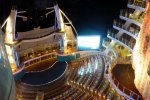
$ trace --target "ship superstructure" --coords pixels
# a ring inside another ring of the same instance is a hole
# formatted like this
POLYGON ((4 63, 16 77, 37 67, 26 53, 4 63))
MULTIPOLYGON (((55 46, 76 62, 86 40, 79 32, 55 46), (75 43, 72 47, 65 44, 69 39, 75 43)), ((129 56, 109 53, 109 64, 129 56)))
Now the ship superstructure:
POLYGON ((141 100, 145 99, 136 88, 134 84, 134 70, 132 70, 132 55, 134 47, 139 37, 139 33, 141 30, 145 12, 146 0, 129 0, 127 8, 120 11, 119 19, 114 20, 113 28, 108 31, 107 37, 103 43, 103 47, 102 51, 77 51, 77 45, 76 41, 77 33, 74 27, 71 22, 68 18, 58 6, 57 4, 51 7, 45 9, 42 14, 37 16, 38 23, 35 23, 32 16, 29 16, 27 11, 17 11, 17 9, 13 8, 9 16, 2 26, 2 28, 5 28, 5 44, 8 56, 16 83, 16 99, 18 100, 22 99, 27 100, 46 100, 50 99, 61 100, 67 99, 68 100, 77 99, 92 100, 141 100))
POLYGON ((134 47, 139 37, 139 33, 142 29, 143 28, 142 25, 144 18, 146 6, 146 1, 144 0, 129 0, 127 5, 127 9, 124 9, 120 11, 119 19, 114 20, 113 25, 113 29, 110 29, 108 32, 107 38, 104 40, 103 45, 105 47, 105 51, 111 58, 113 62, 114 63, 111 63, 108 69, 108 71, 110 75, 110 83, 112 80, 112 87, 114 84, 114 88, 123 96, 128 99, 131 98, 136 100, 143 99, 143 98, 136 88, 134 84, 135 84, 134 81, 135 76, 134 75, 134 71, 132 68, 132 55, 134 47), (124 71, 127 70, 127 72, 124 71), (129 81, 132 80, 132 82, 129 81), (116 70, 117 72, 114 71, 116 70))
POLYGON ((35 27, 35 24, 33 19, 31 15, 30 17, 27 11, 17 11, 17 9, 13 8, 9 16, 6 20, 2 27, 2 28, 5 27, 6 28, 5 35, 5 42, 9 60, 11 64, 11 66, 14 72, 18 67, 20 67, 22 62, 27 60, 28 59, 36 57, 41 55, 41 54, 37 52, 42 52, 45 54, 52 50, 55 51, 64 53, 69 52, 73 52, 71 51, 76 50, 76 47, 72 49, 73 45, 74 47, 75 44, 77 33, 74 27, 71 22, 68 18, 56 4, 52 7, 46 8, 41 15, 39 19, 39 23, 37 27, 35 27), (71 49, 70 51, 67 51, 67 47, 71 49), (43 24, 43 23, 47 23, 48 24, 43 24))

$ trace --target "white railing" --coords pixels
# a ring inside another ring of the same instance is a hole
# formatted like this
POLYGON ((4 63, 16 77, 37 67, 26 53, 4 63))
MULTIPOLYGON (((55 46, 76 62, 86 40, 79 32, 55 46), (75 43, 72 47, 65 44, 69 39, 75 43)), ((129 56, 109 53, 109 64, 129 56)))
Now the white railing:
POLYGON ((108 33, 107 37, 112 39, 115 40, 120 43, 126 47, 132 52, 133 50, 133 48, 135 44, 123 38, 118 38, 116 34, 112 33, 108 33))
POLYGON ((126 33, 136 39, 138 35, 139 31, 140 33, 140 27, 138 30, 138 27, 131 29, 133 30, 129 29, 132 27, 130 27, 126 29, 123 24, 124 23, 117 22, 113 24, 113 28, 118 29, 116 30, 124 31, 122 32, 126 33))
MULTIPOLYGON (((67 65, 64 72, 58 77, 55 79, 49 82, 43 84, 37 85, 33 85, 21 82, 23 83, 21 84, 27 85, 25 86, 35 87, 44 86, 52 83, 58 80, 64 76, 66 72, 68 64, 66 61, 66 63, 67 65)), ((56 64, 56 63, 55 62, 55 64, 56 64)), ((32 73, 32 72, 31 71, 31 73, 32 73)))
POLYGON ((142 0, 128 0, 128 5, 135 6, 134 8, 139 8, 137 7, 144 8, 142 9, 143 11, 146 6, 146 1, 142 0))
POLYGON ((125 64, 126 60, 128 61, 127 62, 129 61, 130 63, 130 59, 126 59, 125 61, 125 59, 118 59, 112 63, 109 68, 109 72, 108 70, 109 74, 109 78, 108 78, 112 86, 112 88, 113 86, 115 90, 116 89, 118 93, 128 99, 133 100, 142 100, 143 99, 140 95, 129 89, 119 82, 115 77, 114 75, 113 77, 112 70, 115 66, 117 64, 121 62, 123 63, 124 62, 125 64))
POLYGON ((52 53, 51 53, 40 56, 30 59, 24 62, 23 61, 23 66, 26 68, 38 63, 43 62, 41 61, 49 60, 49 56, 56 56, 56 53, 54 52, 52 53))

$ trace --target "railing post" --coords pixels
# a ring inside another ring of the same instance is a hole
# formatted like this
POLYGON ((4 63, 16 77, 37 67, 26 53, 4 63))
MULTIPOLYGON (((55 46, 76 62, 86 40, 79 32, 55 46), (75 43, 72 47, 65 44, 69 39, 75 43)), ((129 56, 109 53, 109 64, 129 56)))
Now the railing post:
POLYGON ((123 86, 123 94, 125 89, 123 86))
POLYGON ((130 97, 132 97, 132 92, 130 90, 130 97))
POLYGON ((117 88, 119 86, 119 82, 117 80, 118 84, 117 82, 117 88))

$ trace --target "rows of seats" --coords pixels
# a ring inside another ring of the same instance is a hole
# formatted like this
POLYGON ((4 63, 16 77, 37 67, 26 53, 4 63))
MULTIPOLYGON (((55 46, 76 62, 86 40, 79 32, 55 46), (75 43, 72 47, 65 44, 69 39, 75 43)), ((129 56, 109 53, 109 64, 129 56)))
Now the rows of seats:
MULTIPOLYGON (((84 59, 86 59, 86 58, 81 59, 80 57, 80 60, 77 60, 78 63, 76 64, 74 60, 73 62, 73 66, 72 64, 69 72, 72 73, 70 77, 68 77, 69 79, 69 85, 74 86, 74 87, 87 93, 91 96, 92 96, 98 99, 102 98, 105 99, 121 100, 121 96, 111 87, 108 80, 102 77, 101 76, 102 72, 103 74, 104 68, 103 69, 99 68, 93 73, 91 73, 79 76, 78 73, 78 69, 84 65, 83 63, 86 63, 84 59), (72 71, 71 69, 72 68, 72 71)), ((93 59, 93 57, 87 57, 87 59, 93 59)), ((96 66, 92 66, 94 70, 95 67, 96 66)), ((84 66, 85 68, 88 66, 84 66)), ((102 63, 97 64, 99 65, 102 63)), ((97 58, 99 57, 97 56, 96 56, 97 58)), ((106 60, 108 58, 104 59, 106 60)), ((101 57, 104 58, 105 58, 105 57, 101 57)), ((99 67, 101 67, 100 65, 99 67)), ((93 62, 92 63, 93 65, 93 62)))
MULTIPOLYGON (((70 86, 64 83, 58 81, 54 84, 49 86, 43 87, 41 89, 41 87, 37 90, 36 89, 36 88, 28 86, 22 83, 20 83, 21 85, 16 88, 23 89, 19 91, 18 89, 17 95, 17 99, 20 100, 18 99, 30 100, 34 100, 36 98, 37 94, 37 92, 36 91, 39 91, 44 93, 44 100, 52 99, 55 100, 63 100, 61 99, 66 100, 66 99, 69 100, 73 100, 73 99, 77 100, 81 98, 88 98, 88 97, 90 96, 85 93, 81 91, 76 88, 70 86)), ((82 99, 84 100, 86 99, 82 99)), ((92 100, 94 99, 90 99, 92 100)), ((91 98, 93 97, 90 97, 91 98)))
MULTIPOLYGON (((36 87, 25 84, 23 82, 19 81, 16 86, 17 88, 17 100, 21 99, 22 100, 35 100, 37 97, 39 92, 44 94, 43 97, 44 100, 52 99, 53 100, 95 100, 104 99, 117 100, 121 100, 121 98, 115 90, 110 86, 109 81, 105 78, 104 77, 104 65, 102 64, 103 60, 101 59, 105 58, 100 56, 102 55, 92 55, 85 57, 76 59, 70 62, 68 62, 68 67, 66 72, 65 75, 58 80, 51 84, 49 84, 45 86, 40 86, 36 87)), ((107 59, 106 57, 105 61, 107 59)))
POLYGON ((61 94, 53 98, 55 100, 63 100, 61 99, 67 100, 65 99, 70 100, 75 100, 73 99, 77 100, 80 98, 86 95, 85 94, 85 93, 81 91, 80 91, 77 89, 72 87, 71 86, 68 90, 61 94), (77 98, 78 98, 78 99, 77 99, 77 98))
POLYGON ((101 65, 102 65, 101 63, 101 59, 99 62, 100 57, 98 60, 98 56, 92 55, 89 57, 81 58, 78 60, 76 61, 78 62, 72 61, 74 62, 70 65, 72 69, 71 71, 70 69, 70 76, 68 78, 69 81, 67 82, 73 85, 76 85, 76 87, 79 87, 89 91, 95 91, 98 86, 99 82, 100 84, 102 80, 102 77, 101 77, 103 73, 102 74, 103 70, 102 72, 103 69, 101 65), (81 74, 83 75, 80 75, 80 69, 83 70, 84 70, 81 74))
POLYGON ((36 97, 38 92, 43 92, 44 94, 44 99, 48 99, 60 94, 61 92, 62 94, 62 90, 66 90, 70 87, 67 85, 65 85, 65 81, 66 79, 64 75, 62 78, 53 83, 47 85, 41 86, 36 86, 38 87, 28 85, 22 82, 18 82, 16 86, 17 94, 17 98, 18 100, 21 99, 30 100, 28 99, 33 100, 35 100, 36 97))

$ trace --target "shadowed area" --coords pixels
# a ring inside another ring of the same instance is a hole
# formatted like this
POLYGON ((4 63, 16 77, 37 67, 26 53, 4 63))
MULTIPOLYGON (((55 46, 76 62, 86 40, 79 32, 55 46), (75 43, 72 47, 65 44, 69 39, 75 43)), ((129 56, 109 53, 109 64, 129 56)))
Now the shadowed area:
POLYGON ((33 65, 31 66, 33 67, 25 67, 25 71, 27 72, 34 71, 39 71, 49 68, 50 65, 51 67, 54 63, 55 61, 56 63, 56 59, 49 59, 51 60, 42 61, 44 62, 37 63, 33 65))
POLYGON ((46 70, 41 72, 27 73, 25 75, 21 80, 22 80, 22 82, 32 85, 38 85, 45 84, 49 82, 53 81, 59 77, 63 74, 67 66, 67 63, 65 62, 56 62, 52 67, 46 70))
POLYGON ((112 71, 112 72, 115 77, 120 83, 121 84, 126 87, 126 88, 131 90, 138 94, 140 94, 136 88, 134 84, 134 77, 135 79, 134 71, 131 64, 117 64, 113 70, 112 71))

